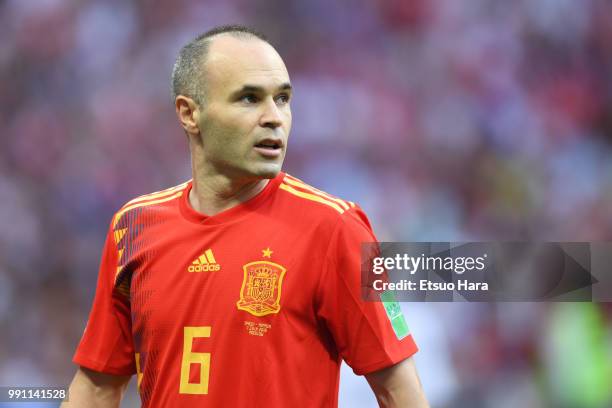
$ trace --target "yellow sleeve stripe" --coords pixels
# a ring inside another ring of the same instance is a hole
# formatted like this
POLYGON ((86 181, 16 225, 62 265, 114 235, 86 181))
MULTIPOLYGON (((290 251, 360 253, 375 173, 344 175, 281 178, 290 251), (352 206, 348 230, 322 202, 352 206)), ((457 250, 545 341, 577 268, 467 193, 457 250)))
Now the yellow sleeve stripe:
POLYGON ((144 195, 135 198, 127 202, 124 206, 128 206, 136 203, 159 198, 176 192, 176 191, 184 189, 187 185, 189 181, 188 181, 170 188, 163 190, 144 195))
POLYGON ((122 228, 124 229, 114 230, 114 234, 115 244, 118 245, 120 241, 121 241, 127 230, 127 228, 122 228))
POLYGON ((117 256, 118 264, 120 264, 124 250, 126 249, 124 248, 120 248, 119 247, 117 256))
POLYGON ((341 215, 344 211, 340 206, 334 202, 329 201, 321 196, 297 190, 287 184, 281 183, 279 188, 299 197, 320 203, 328 206, 338 211, 341 215))
POLYGON ((171 195, 151 201, 141 202, 126 206, 125 206, 119 211, 115 215, 113 222, 113 229, 115 228, 119 220, 120 220, 124 213, 135 208, 148 206, 151 205, 161 203, 172 200, 179 197, 183 194, 183 190, 179 190, 179 191, 171 195))
POLYGON ((306 184, 300 180, 294 178, 290 176, 286 176, 283 181, 288 184, 307 190, 317 195, 337 203, 341 206, 346 210, 350 209, 348 204, 343 200, 334 197, 324 192, 306 184))
POLYGON ((140 364, 140 353, 135 353, 135 360, 137 375, 137 390, 140 391, 140 386, 142 382, 143 376, 142 370, 140 364))

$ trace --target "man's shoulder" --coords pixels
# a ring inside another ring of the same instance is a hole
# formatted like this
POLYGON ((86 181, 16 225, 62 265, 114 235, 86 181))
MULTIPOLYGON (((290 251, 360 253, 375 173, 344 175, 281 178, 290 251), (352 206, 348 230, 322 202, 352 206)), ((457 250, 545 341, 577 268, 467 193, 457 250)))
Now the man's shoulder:
POLYGON ((327 220, 335 223, 341 219, 354 218, 354 217, 367 219, 364 212, 355 202, 338 197, 315 187, 289 174, 285 174, 279 186, 279 192, 290 206, 292 213, 307 216, 309 221, 320 220, 327 220))
POLYGON ((151 209, 168 204, 182 196, 191 180, 189 180, 180 184, 161 190, 150 193, 137 196, 125 202, 113 216, 113 223, 117 224, 125 215, 135 211, 140 213, 144 208, 151 209))

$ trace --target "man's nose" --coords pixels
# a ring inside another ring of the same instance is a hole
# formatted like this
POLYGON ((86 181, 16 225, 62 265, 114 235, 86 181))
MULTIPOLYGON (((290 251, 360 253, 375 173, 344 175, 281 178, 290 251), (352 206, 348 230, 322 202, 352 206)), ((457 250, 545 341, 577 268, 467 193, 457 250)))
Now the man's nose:
POLYGON ((276 104, 273 98, 268 98, 264 106, 264 111, 260 119, 260 126, 274 129, 281 126, 283 121, 281 113, 279 108, 276 104))

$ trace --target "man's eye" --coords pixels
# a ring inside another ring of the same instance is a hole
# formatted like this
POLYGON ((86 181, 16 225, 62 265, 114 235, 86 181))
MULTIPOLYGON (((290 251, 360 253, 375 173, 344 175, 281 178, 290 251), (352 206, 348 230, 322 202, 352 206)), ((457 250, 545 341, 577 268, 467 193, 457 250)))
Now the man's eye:
POLYGON ((247 95, 242 96, 240 100, 243 102, 248 103, 255 103, 257 102, 257 98, 256 96, 251 94, 247 94, 247 95))
POLYGON ((287 94, 281 94, 276 97, 277 103, 281 103, 284 104, 289 102, 290 98, 291 97, 287 94))

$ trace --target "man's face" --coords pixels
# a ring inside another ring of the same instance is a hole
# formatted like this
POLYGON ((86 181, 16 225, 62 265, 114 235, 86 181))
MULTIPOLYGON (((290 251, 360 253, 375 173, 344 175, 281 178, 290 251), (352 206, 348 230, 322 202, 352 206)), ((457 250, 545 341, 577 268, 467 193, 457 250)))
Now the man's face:
POLYGON ((285 156, 292 117, 289 103, 291 92, 289 76, 282 59, 270 45, 258 39, 238 39, 228 35, 220 35, 212 41, 205 66, 204 102, 196 119, 200 132, 200 138, 205 161, 212 166, 215 172, 234 178, 274 178, 280 170, 285 156))

